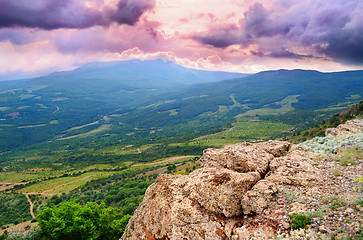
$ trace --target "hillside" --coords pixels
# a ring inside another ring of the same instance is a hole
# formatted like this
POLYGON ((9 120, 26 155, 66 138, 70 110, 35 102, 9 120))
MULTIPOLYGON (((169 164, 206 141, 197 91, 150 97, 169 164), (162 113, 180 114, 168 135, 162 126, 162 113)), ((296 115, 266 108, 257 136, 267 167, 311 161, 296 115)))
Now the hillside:
POLYGON ((322 137, 325 136, 325 131, 329 128, 334 128, 350 119, 355 118, 362 118, 363 114, 363 101, 361 101, 361 102, 343 110, 342 112, 334 114, 330 119, 323 120, 322 124, 315 124, 315 126, 314 127, 304 131, 298 131, 295 133, 288 136, 286 136, 282 139, 294 143, 299 143, 318 136, 322 137))
MULTIPOLYGON (((322 119, 324 114, 334 113, 345 107, 362 100, 361 92, 363 92, 362 71, 330 73, 321 73, 316 71, 294 70, 290 71, 284 70, 264 72, 241 78, 241 74, 217 72, 208 72, 184 68, 173 63, 160 60, 150 61, 136 61, 89 64, 73 71, 56 73, 34 79, 4 82, 0 82, 1 114, 0 128, 2 133, 0 139, 0 151, 4 152, 12 149, 31 148, 40 148, 33 143, 43 143, 42 147, 59 148, 63 144, 55 143, 56 139, 73 139, 65 144, 72 146, 87 142, 101 141, 108 145, 121 141, 127 145, 150 139, 159 140, 165 138, 188 135, 192 138, 220 130, 223 127, 234 122, 237 117, 276 116, 274 121, 283 122, 291 113, 298 112, 299 117, 309 117, 308 123, 312 125, 312 119, 322 119), (220 81, 227 78, 236 78, 233 80, 220 81), (85 142, 80 138, 90 138, 85 142), (50 147, 49 142, 56 145, 50 147)), ((289 124, 295 120, 283 123, 289 124)))
POLYGON ((172 103, 163 104, 157 111, 176 110, 180 118, 183 116, 187 117, 196 116, 205 112, 216 112, 221 106, 234 107, 229 110, 235 113, 233 114, 241 113, 246 116, 266 115, 282 113, 295 109, 304 109, 313 110, 322 109, 334 106, 337 110, 351 105, 351 101, 359 101, 362 97, 360 95, 363 89, 363 71, 340 72, 334 73, 323 73, 315 71, 299 70, 280 70, 259 73, 239 79, 227 80, 215 83, 202 84, 191 87, 178 93, 174 93, 164 100, 168 100, 175 99, 172 103), (197 105, 201 108, 197 111, 192 107, 197 105), (194 101, 187 100, 194 97, 194 101))
MULTIPOLYGON (((292 212, 295 206, 304 205, 303 211, 297 212, 304 217, 312 217, 311 227, 317 231, 337 233, 335 229, 336 215, 344 210, 340 207, 336 210, 328 206, 344 205, 349 219, 349 228, 356 229, 357 215, 351 211, 360 208, 360 181, 362 169, 362 142, 361 133, 347 137, 343 136, 338 140, 332 137, 318 138, 305 144, 306 149, 314 151, 318 148, 318 153, 303 152, 295 146, 289 150, 290 143, 282 142, 240 143, 220 149, 209 149, 204 151, 204 156, 198 161, 202 149, 209 145, 221 147, 227 143, 241 142, 240 136, 248 137, 251 142, 259 138, 268 139, 287 126, 275 122, 251 121, 247 118, 238 121, 233 128, 223 132, 185 142, 162 144, 150 144, 139 146, 128 146, 120 145, 90 150, 80 149, 64 152, 38 152, 13 159, 10 163, 3 163, 3 170, 0 174, 1 204, 0 224, 4 230, 10 231, 34 225, 26 222, 13 226, 7 223, 18 223, 31 219, 28 201, 33 205, 35 215, 39 215, 46 206, 56 211, 62 211, 63 207, 72 206, 73 201, 81 210, 87 202, 105 203, 105 207, 116 207, 122 222, 122 231, 118 228, 117 233, 123 232, 128 219, 141 202, 147 187, 154 182, 159 174, 172 173, 171 179, 179 179, 176 184, 184 189, 183 194, 189 194, 187 187, 192 187, 190 198, 203 202, 202 206, 214 206, 223 212, 216 215, 218 224, 222 224, 219 234, 239 218, 233 216, 233 221, 222 214, 238 211, 240 200, 232 201, 218 197, 221 192, 227 197, 231 192, 240 193, 234 197, 243 198, 242 191, 257 197, 262 210, 264 206, 262 199, 269 201, 277 201, 278 207, 283 209, 281 224, 285 227, 293 223, 292 212), (208 180, 211 176, 213 189, 219 189, 214 199, 222 199, 226 204, 212 202, 197 194, 206 192, 208 196, 215 196, 208 192, 208 180), (197 182, 201 181, 203 191, 191 184, 183 187, 183 180, 197 182), (241 191, 224 189, 224 187, 243 187, 245 178, 252 180, 241 191), (273 195, 263 187, 266 179, 272 180, 273 195), (314 189, 313 195, 305 195, 312 183, 321 184, 318 190, 314 189), (238 184, 231 184, 223 177, 226 170, 238 184), (343 183, 346 191, 340 198, 335 196, 343 183), (260 189, 264 196, 255 195, 254 188, 260 189), (222 169, 216 176, 210 168, 222 169), (239 173, 247 171, 241 180, 239 173), (283 188, 279 185, 280 179, 284 183, 283 188), (192 152, 196 155, 181 156, 192 152), (280 172, 292 172, 286 176, 280 172), (321 223, 326 227, 319 230, 321 223), (199 168, 201 163, 202 170, 192 171, 199 168), (309 184, 305 187, 306 176, 309 184), (316 191, 321 199, 316 199, 316 191), (330 150, 323 153, 320 149, 330 150), (293 183, 294 179, 298 179, 298 183, 293 183), (323 189, 332 189, 328 193, 323 189), (241 164, 238 159, 245 159, 241 164), (327 186, 322 184, 334 182, 327 186), (314 180, 309 179, 311 173, 314 180), (200 180, 199 172, 203 173, 200 180), (232 206, 230 209, 223 206, 232 206)), ((361 121, 350 121, 345 125, 340 125, 336 131, 329 129, 331 133, 355 132, 362 127, 361 121)), ((246 220, 246 226, 253 226, 257 223, 265 224, 263 214, 257 213, 255 218, 246 220)), ((271 231, 275 234, 279 227, 273 224, 271 231)), ((252 198, 251 203, 245 202, 245 209, 257 200, 252 198)), ((69 220, 63 230, 74 225, 69 220)), ((158 198, 148 195, 143 200, 158 198)), ((240 228, 240 222, 231 228, 240 228)), ((164 188, 170 188, 168 184, 159 191, 161 194, 164 188)), ((177 194, 180 189, 173 187, 177 194)), ((342 112, 353 113, 349 109, 342 112)), ((156 182, 166 176, 161 175, 156 182)), ((188 209, 186 219, 190 219, 188 209)), ((354 106, 350 109, 360 109, 354 106)), ((277 205, 267 203, 273 207, 277 205)))
MULTIPOLYGON (((191 134, 205 131, 232 123, 241 118, 250 117, 260 120, 265 120, 279 122, 296 126, 305 124, 310 126, 351 105, 362 100, 361 93, 363 89, 363 71, 331 73, 321 73, 316 71, 294 70, 290 71, 284 70, 259 73, 239 79, 229 80, 213 83, 195 85, 185 90, 161 97, 163 101, 126 112, 117 120, 126 124, 149 130, 160 129, 159 134, 166 137, 171 136, 176 136, 187 133, 191 134)), ((138 132, 133 131, 137 137, 138 132)))
MULTIPOLYGON (((54 73, 49 75, 32 79, 5 81, 0 81, 0 127, 2 133, 0 139, 0 152, 31 145, 31 144, 53 140, 66 133, 74 128, 79 129, 85 125, 89 127, 80 130, 94 130, 101 126, 104 122, 104 117, 117 113, 121 114, 130 111, 131 106, 137 106, 153 104, 164 94, 178 91, 184 89, 192 84, 218 81, 226 79, 243 77, 245 74, 222 72, 214 72, 195 70, 182 67, 171 62, 161 60, 147 61, 134 60, 128 61, 88 64, 72 71, 54 73)), ((100 129, 108 129, 109 124, 100 129)))

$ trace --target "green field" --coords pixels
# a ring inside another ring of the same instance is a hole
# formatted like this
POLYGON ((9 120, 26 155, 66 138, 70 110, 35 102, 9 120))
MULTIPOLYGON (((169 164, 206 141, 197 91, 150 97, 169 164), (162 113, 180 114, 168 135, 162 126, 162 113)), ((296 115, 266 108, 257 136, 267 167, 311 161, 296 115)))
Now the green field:
POLYGON ((62 177, 44 181, 39 182, 31 185, 20 190, 20 192, 25 193, 35 193, 39 194, 43 193, 50 194, 58 194, 72 190, 77 187, 84 185, 86 182, 103 177, 106 177, 113 173, 103 172, 89 172, 75 177, 62 177))
POLYGON ((293 103, 297 103, 298 101, 297 97, 301 96, 299 95, 289 95, 280 101, 272 103, 271 105, 276 107, 274 108, 265 108, 250 110, 242 114, 238 115, 240 117, 253 117, 261 115, 274 115, 286 113, 295 109, 292 105, 293 103))
POLYGON ((11 172, 9 173, 0 173, 0 182, 17 183, 25 181, 30 181, 38 179, 39 177, 38 175, 30 173, 16 172, 11 172))
POLYGON ((257 119, 252 119, 242 118, 237 121, 234 127, 225 131, 198 139, 197 142, 204 143, 206 146, 208 140, 217 140, 213 143, 221 143, 218 141, 222 141, 226 140, 226 143, 230 143, 234 140, 242 141, 249 140, 249 141, 254 140, 264 140, 272 138, 294 127, 291 125, 275 122, 261 121, 257 119))

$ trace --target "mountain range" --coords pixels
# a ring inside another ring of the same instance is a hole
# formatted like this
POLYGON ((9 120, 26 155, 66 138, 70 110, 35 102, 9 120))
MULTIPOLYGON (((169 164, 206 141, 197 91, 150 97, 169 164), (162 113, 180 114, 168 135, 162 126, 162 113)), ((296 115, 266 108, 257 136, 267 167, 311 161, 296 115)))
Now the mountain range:
POLYGON ((35 143, 85 136, 113 136, 113 140, 118 139, 145 138, 149 139, 151 133, 158 132, 160 136, 169 136, 178 132, 198 134, 231 123, 237 117, 254 117, 264 115, 280 115, 298 109, 313 111, 332 111, 337 110, 363 99, 361 95, 363 91, 363 71, 355 71, 328 73, 306 70, 282 70, 261 72, 251 75, 236 73, 203 71, 186 68, 164 60, 153 60, 147 61, 134 60, 128 61, 101 63, 90 63, 72 71, 58 72, 38 78, 0 82, 0 132, 0 148, 2 152, 16 148, 29 146, 35 143), (140 129, 141 134, 126 135, 135 129, 140 129))

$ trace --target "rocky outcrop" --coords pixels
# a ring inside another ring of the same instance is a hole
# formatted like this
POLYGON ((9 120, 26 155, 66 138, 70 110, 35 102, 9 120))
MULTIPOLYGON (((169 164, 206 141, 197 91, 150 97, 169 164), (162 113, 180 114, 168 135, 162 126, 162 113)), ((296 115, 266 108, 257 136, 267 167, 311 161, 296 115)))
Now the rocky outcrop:
POLYGON ((280 223, 277 219, 266 219, 260 216, 251 218, 247 220, 243 217, 247 214, 261 214, 274 198, 274 194, 278 191, 278 186, 285 183, 291 184, 294 180, 291 175, 298 179, 297 173, 304 167, 290 160, 289 155, 285 156, 290 145, 286 142, 270 141, 270 142, 254 144, 246 143, 234 144, 221 149, 207 149, 200 160, 202 167, 187 176, 177 175, 160 175, 154 184, 148 188, 144 200, 131 219, 122 239, 227 239, 231 238, 238 239, 251 239, 246 236, 256 235, 268 237, 274 235, 280 223))
MULTIPOLYGON (((207 149, 200 160, 202 167, 187 175, 161 175, 147 190, 143 201, 130 220, 121 239, 137 240, 146 239, 234 239, 268 239, 274 237, 280 232, 290 229, 291 214, 294 212, 299 213, 316 210, 321 203, 321 199, 324 191, 330 193, 324 197, 335 196, 337 192, 342 190, 337 187, 329 184, 326 180, 326 163, 320 165, 305 156, 305 152, 297 146, 290 146, 289 142, 273 141, 262 143, 241 143, 228 146, 222 149, 207 149)), ((359 173, 355 172, 351 177, 359 173)))
POLYGON ((262 177, 267 173, 270 161, 275 157, 282 156, 288 149, 291 144, 287 142, 273 141, 268 142, 255 144, 247 143, 240 143, 228 146, 222 149, 206 149, 203 153, 203 155, 200 161, 202 167, 206 167, 223 168, 233 170, 237 172, 258 172, 262 177))
POLYGON ((363 120, 361 119, 354 119, 352 120, 348 120, 346 123, 342 124, 341 124, 335 128, 327 128, 325 134, 328 136, 344 136, 348 134, 355 134, 360 133, 362 132, 363 124, 363 120))

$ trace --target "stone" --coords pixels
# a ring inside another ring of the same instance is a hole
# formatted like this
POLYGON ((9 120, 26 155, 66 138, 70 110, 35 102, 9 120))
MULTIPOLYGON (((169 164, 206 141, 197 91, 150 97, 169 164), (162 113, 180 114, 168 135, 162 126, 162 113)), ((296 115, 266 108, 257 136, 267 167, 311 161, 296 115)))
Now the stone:
POLYGON ((347 208, 345 212, 348 213, 354 213, 354 209, 350 208, 347 208))
POLYGON ((287 153, 291 145, 289 142, 283 141, 270 140, 268 141, 255 144, 255 146, 262 150, 263 150, 271 154, 275 157, 280 157, 287 153))
POLYGON ((258 171, 261 175, 265 175, 267 172, 270 160, 273 160, 273 155, 261 149, 250 143, 240 143, 236 144, 230 145, 222 149, 212 149, 212 148, 204 150, 203 155, 200 160, 201 166, 204 167, 225 168, 239 172, 253 172, 258 171))
MULTIPOLYGON (((187 176, 179 175, 160 175, 155 182, 147 190, 143 201, 130 220, 121 239, 229 239, 249 239, 248 236, 261 236, 272 237, 279 225, 278 219, 270 219, 258 218, 250 222, 243 219, 243 212, 249 207, 253 209, 249 212, 260 212, 267 207, 272 195, 277 191, 276 184, 279 180, 273 176, 269 176, 270 181, 262 179, 269 169, 269 163, 276 156, 283 156, 289 147, 286 142, 270 141, 263 144, 251 144, 247 143, 235 144, 219 150, 211 149, 205 150, 201 161, 203 168, 195 170, 187 176), (260 226, 259 230, 254 228, 255 224, 260 226), (257 201, 253 208, 252 201, 257 201), (261 190, 261 194, 256 193, 261 190)), ((276 211, 274 215, 281 219, 282 211, 276 211)))
POLYGON ((327 233, 328 231, 325 226, 320 226, 318 229, 319 231, 323 233, 327 233))
POLYGON ((283 222, 282 225, 282 230, 286 230, 290 228, 291 224, 288 222, 283 222))
MULTIPOLYGON (((342 181, 347 181, 346 177, 336 178, 331 176, 331 169, 336 168, 337 162, 329 160, 314 160, 320 163, 312 166, 312 159, 307 158, 307 153, 300 147, 279 141, 270 141, 262 143, 243 143, 235 144, 219 149, 209 149, 205 150, 200 160, 202 167, 187 175, 160 175, 152 185, 147 189, 144 199, 130 220, 121 239, 136 240, 166 239, 175 240, 184 239, 188 240, 211 239, 221 240, 228 239, 240 240, 245 239, 271 239, 291 228, 290 223, 292 213, 299 213, 314 212, 321 207, 321 199, 327 199, 342 193, 342 181)), ((360 213, 349 207, 328 212, 326 216, 313 218, 311 227, 319 230, 320 234, 327 235, 336 230, 334 221, 349 214, 351 220, 362 219, 354 215, 360 213), (336 214, 340 211, 345 214, 336 214)), ((349 169, 353 173, 345 174, 354 180, 361 169, 361 163, 357 161, 355 167, 349 169)))
POLYGON ((328 135, 335 136, 344 136, 348 134, 354 134, 362 132, 363 124, 363 120, 361 119, 351 119, 353 120, 349 120, 344 124, 337 125, 339 126, 335 128, 328 128, 325 133, 328 137, 328 135))

